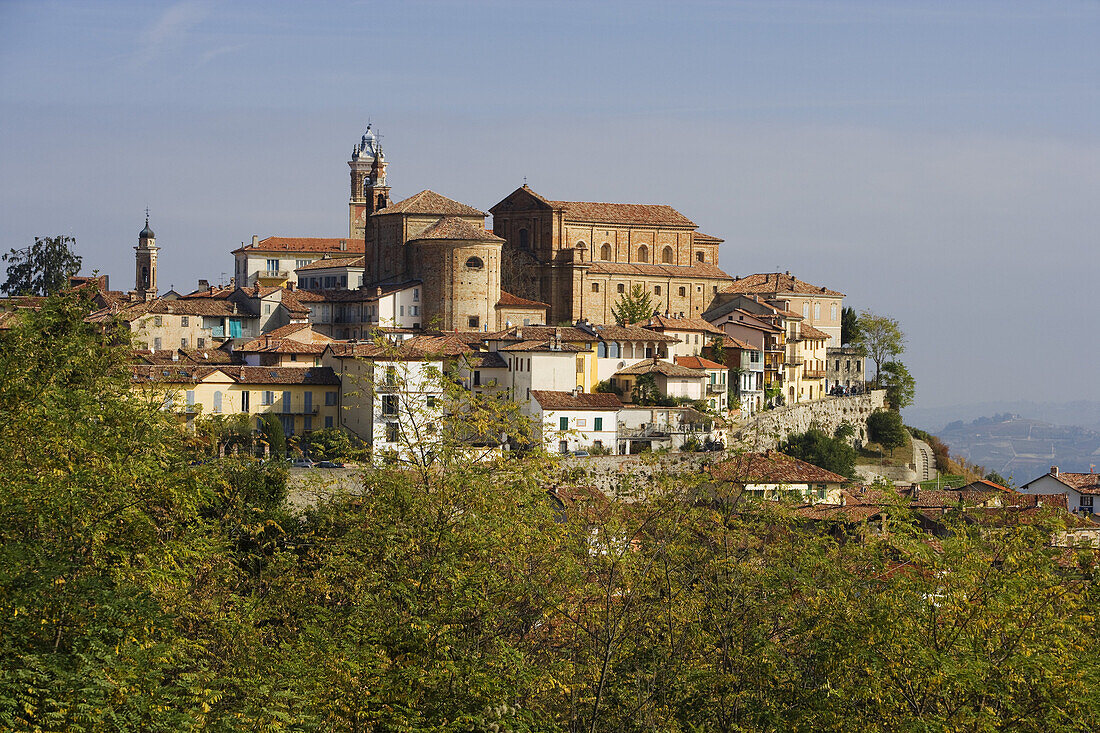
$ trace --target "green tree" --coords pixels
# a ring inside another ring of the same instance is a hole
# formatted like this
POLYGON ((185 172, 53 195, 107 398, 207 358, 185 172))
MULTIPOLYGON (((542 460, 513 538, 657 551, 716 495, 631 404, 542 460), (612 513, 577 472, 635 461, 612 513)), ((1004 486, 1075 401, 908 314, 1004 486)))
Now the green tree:
POLYGON ((863 310, 858 318, 858 337, 855 343, 865 351, 868 357, 875 361, 876 369, 874 381, 875 386, 879 386, 880 372, 882 364, 893 359, 905 351, 905 337, 897 320, 884 316, 877 315, 868 310, 863 310))
POLYGON ((845 306, 842 310, 841 337, 841 343, 846 346, 860 342, 860 330, 858 317, 854 308, 845 306))
POLYGON ((67 286, 69 278, 79 272, 82 261, 81 256, 75 254, 72 249, 75 244, 75 238, 60 235, 53 237, 35 237, 34 244, 22 249, 12 249, 1 258, 7 263, 7 278, 1 289, 11 295, 32 295, 43 296, 56 293, 67 286))
POLYGON ((351 457, 353 450, 352 440, 349 434, 341 428, 334 427, 315 431, 309 434, 305 447, 311 457, 315 460, 345 460, 351 457))
POLYGON ((272 458, 285 458, 287 449, 287 440, 283 426, 277 415, 270 412, 262 414, 262 435, 268 446, 272 458))
POLYGON ((853 478, 855 474, 856 451, 847 441, 840 437, 831 437, 819 428, 813 428, 803 433, 790 435, 778 448, 781 452, 846 477, 853 478))
POLYGON ((894 360, 882 363, 879 375, 880 385, 886 389, 886 398, 892 410, 898 411, 912 403, 915 396, 915 381, 905 365, 899 361, 894 360))
POLYGON ((622 326, 643 321, 651 317, 654 312, 654 306, 650 295, 640 283, 632 286, 628 292, 623 294, 616 303, 612 305, 612 315, 618 325, 622 326))
POLYGON ((634 383, 632 391, 632 398, 633 402, 639 405, 653 405, 657 404, 660 398, 655 379, 652 374, 642 374, 637 377, 634 383))
POLYGON ((713 361, 725 365, 725 339, 721 336, 715 336, 711 341, 710 357, 713 361))
POLYGON ((902 421, 900 414, 892 410, 880 410, 871 414, 867 419, 868 433, 870 440, 879 444, 884 448, 890 450, 892 456, 895 449, 905 444, 907 439, 907 432, 902 421))

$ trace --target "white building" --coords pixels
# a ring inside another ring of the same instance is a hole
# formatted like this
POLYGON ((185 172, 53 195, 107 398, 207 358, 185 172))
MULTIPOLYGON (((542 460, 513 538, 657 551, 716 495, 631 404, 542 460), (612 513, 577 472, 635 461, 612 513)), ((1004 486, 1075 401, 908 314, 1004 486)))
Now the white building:
POLYGON ((531 394, 530 413, 533 419, 536 434, 546 450, 563 454, 590 449, 595 446, 606 448, 614 454, 617 449, 617 416, 623 405, 614 394, 589 393, 546 390, 533 390, 531 394))
POLYGON ((234 271, 235 283, 245 286, 258 284, 280 286, 290 283, 298 284, 297 270, 310 264, 328 254, 335 257, 363 256, 365 243, 362 239, 302 237, 268 237, 262 240, 254 235, 251 242, 232 251, 235 260, 234 271))
POLYGON ((1100 513, 1100 474, 1061 472, 1057 466, 1052 466, 1049 472, 1019 487, 1019 493, 1051 495, 1064 493, 1067 498, 1067 509, 1073 512, 1091 515, 1100 513))
POLYGON ((703 398, 708 404, 712 411, 724 414, 728 409, 728 396, 729 386, 728 381, 729 369, 724 365, 702 357, 694 356, 682 356, 675 359, 676 365, 705 373, 706 377, 704 388, 705 393, 703 398))

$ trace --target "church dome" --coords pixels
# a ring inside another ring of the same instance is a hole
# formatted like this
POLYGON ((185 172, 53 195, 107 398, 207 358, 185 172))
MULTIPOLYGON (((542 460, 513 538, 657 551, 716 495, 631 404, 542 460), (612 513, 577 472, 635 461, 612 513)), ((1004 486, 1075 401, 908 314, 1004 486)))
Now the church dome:
POLYGON ((143 229, 139 234, 139 239, 155 239, 155 234, 149 226, 148 218, 147 218, 143 229))
POLYGON ((372 124, 368 123, 366 130, 359 144, 354 148, 353 155, 353 159, 374 159, 380 152, 379 138, 372 128, 372 124))

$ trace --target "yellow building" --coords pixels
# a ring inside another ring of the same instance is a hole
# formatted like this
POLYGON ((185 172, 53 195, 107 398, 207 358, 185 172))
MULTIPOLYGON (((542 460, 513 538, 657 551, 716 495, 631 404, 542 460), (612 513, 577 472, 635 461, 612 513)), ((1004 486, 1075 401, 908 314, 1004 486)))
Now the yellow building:
POLYGON ((190 423, 198 415, 225 415, 246 414, 255 418, 264 413, 277 414, 287 436, 305 433, 319 429, 339 426, 340 381, 330 367, 291 368, 259 366, 224 365, 206 366, 187 363, 132 365, 133 390, 144 399, 161 404, 167 409, 177 412, 190 423))

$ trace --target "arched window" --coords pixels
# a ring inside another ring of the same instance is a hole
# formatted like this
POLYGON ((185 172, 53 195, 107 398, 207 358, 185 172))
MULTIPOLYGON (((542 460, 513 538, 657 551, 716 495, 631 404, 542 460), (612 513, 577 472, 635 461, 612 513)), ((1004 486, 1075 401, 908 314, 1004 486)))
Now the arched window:
POLYGON ((386 206, 385 194, 378 194, 376 208, 378 210, 384 209, 386 206))
POLYGON ((593 282, 591 285, 591 291, 597 294, 600 290, 598 282, 593 282))
POLYGON ((680 297, 685 297, 686 295, 686 289, 685 287, 681 287, 678 289, 678 293, 680 297))
POLYGON ((673 260, 673 249, 667 245, 663 250, 662 255, 662 262, 665 264, 672 264, 673 260))
POLYGON ((474 270, 481 270, 484 266, 484 262, 478 257, 474 256, 468 258, 465 263, 466 268, 474 270))
POLYGON ((519 247, 525 250, 530 249, 529 234, 527 228, 521 228, 518 233, 519 241, 519 247))
POLYGON ((649 254, 648 249, 644 244, 638 248, 638 261, 645 263, 649 262, 649 254))
POLYGON ((598 358, 606 358, 608 355, 607 343, 601 341, 598 345, 597 350, 597 354, 598 358))
POLYGON ((363 189, 363 196, 367 198, 370 194, 370 188, 372 187, 372 183, 371 178, 368 176, 363 179, 362 187, 363 189))
POLYGON ((610 244, 604 243, 601 248, 600 259, 606 261, 611 261, 611 252, 612 252, 610 244))
POLYGON ((705 257, 704 252, 700 251, 696 251, 696 258, 698 262, 703 262, 705 261, 705 257))
POLYGON ((619 358, 621 354, 620 344, 617 342, 611 342, 610 347, 609 356, 612 358, 619 358))
POLYGON ((146 290, 149 286, 149 268, 144 265, 141 269, 141 288, 146 290))
POLYGON ((215 391, 213 395, 213 409, 214 413, 222 413, 222 391, 215 391))

